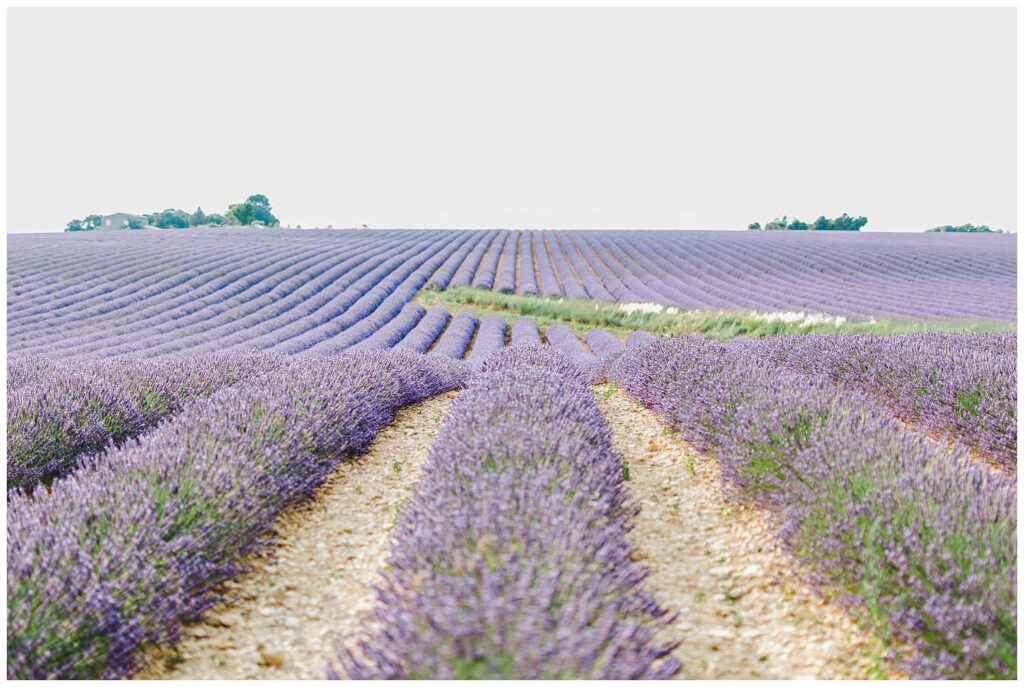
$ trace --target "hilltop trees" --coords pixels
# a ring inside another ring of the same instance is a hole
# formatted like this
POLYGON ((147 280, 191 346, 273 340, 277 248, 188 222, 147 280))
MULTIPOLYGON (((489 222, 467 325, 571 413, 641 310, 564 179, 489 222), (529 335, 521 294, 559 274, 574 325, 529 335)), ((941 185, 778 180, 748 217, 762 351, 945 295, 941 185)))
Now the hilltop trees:
POLYGON ((84 220, 72 219, 67 225, 65 231, 85 231, 94 230, 102 224, 102 216, 95 214, 85 216, 84 220))
POLYGON ((868 222, 867 218, 862 216, 854 218, 844 213, 841 216, 831 220, 821 216, 811 225, 810 229, 821 231, 829 230, 838 231, 858 231, 868 222))
POLYGON ((782 231, 858 231, 868 222, 867 218, 862 216, 854 218, 845 213, 834 219, 829 219, 822 215, 810 224, 799 219, 786 216, 769 221, 762 228, 759 222, 754 222, 748 225, 748 230, 782 231))
POLYGON ((999 230, 992 230, 988 225, 982 225, 976 226, 969 223, 957 226, 949 225, 945 225, 939 226, 926 230, 926 232, 957 233, 1003 233, 999 230))
MULTIPOLYGON (((232 204, 224 214, 218 213, 206 214, 200 206, 191 214, 179 209, 170 208, 161 211, 129 218, 126 223, 128 229, 141 229, 145 225, 161 228, 184 228, 207 225, 212 226, 234 225, 276 227, 280 225, 278 218, 273 214, 269 198, 262 194, 253 194, 241 203, 232 204)), ((68 222, 65 231, 87 231, 99 228, 103 222, 103 216, 94 214, 87 216, 84 220, 74 219, 68 222)))
POLYGON ((246 226, 255 224, 270 227, 279 226, 279 220, 272 214, 269 200, 264 194, 256 194, 248 197, 246 201, 229 206, 226 216, 227 223, 246 226))

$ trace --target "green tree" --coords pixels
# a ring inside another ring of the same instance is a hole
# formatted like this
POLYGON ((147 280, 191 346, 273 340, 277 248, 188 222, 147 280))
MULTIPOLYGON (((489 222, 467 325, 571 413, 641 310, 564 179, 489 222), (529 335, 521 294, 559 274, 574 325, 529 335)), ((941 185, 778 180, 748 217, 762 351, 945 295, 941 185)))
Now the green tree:
POLYGON ((131 230, 138 230, 143 228, 143 223, 141 219, 137 217, 130 217, 127 221, 126 226, 131 230))
POLYGON ((957 226, 949 225, 938 226, 926 231, 934 232, 971 233, 1002 233, 998 230, 992 230, 988 225, 982 225, 976 226, 969 223, 957 226))
POLYGON ((187 228, 189 225, 189 215, 180 209, 167 209, 162 212, 154 213, 151 217, 151 221, 153 225, 159 228, 187 228))
POLYGON ((241 225, 246 226, 251 224, 254 218, 255 210, 251 203, 244 202, 230 205, 225 216, 228 224, 241 225))
POLYGON ((190 216, 189 220, 190 226, 198 226, 206 224, 208 222, 208 218, 203 211, 201 207, 197 207, 196 211, 190 216))
POLYGON ((761 230, 761 226, 760 223, 755 221, 755 222, 750 223, 748 226, 748 230, 752 230, 757 231, 761 230))
POLYGON ((269 199, 264 194, 255 194, 250 196, 243 202, 230 205, 226 217, 228 223, 246 226, 256 224, 263 226, 279 226, 279 220, 273 215, 269 199))
POLYGON ((813 231, 820 231, 829 230, 831 227, 831 222, 823 214, 815 220, 810 225, 809 229, 813 231))
POLYGON ((789 223, 786 228, 789 230, 793 230, 802 231, 808 230, 809 226, 807 223, 795 218, 793 218, 789 223))
POLYGON ((833 221, 833 230, 844 231, 858 231, 868 222, 867 218, 862 216, 854 218, 844 213, 833 221))
POLYGON ((71 232, 82 231, 88 230, 87 229, 80 219, 73 219, 68 222, 65 231, 71 232))
POLYGON ((220 226, 226 224, 226 219, 223 214, 216 213, 212 213, 206 217, 207 223, 212 226, 220 226))
POLYGON ((87 230, 92 230, 98 228, 102 223, 102 217, 97 214, 93 214, 85 217, 83 221, 84 225, 87 230))

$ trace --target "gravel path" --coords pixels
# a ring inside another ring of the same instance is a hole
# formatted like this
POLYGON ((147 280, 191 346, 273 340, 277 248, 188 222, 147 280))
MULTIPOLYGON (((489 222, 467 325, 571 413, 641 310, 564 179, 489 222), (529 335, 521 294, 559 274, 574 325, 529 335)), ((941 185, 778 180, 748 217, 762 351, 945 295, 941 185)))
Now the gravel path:
POLYGON ((155 656, 149 667, 136 677, 143 679, 322 679, 327 662, 341 641, 355 633, 361 615, 371 608, 374 596, 370 587, 387 557, 389 537, 400 504, 417 478, 441 422, 456 394, 452 391, 400 411, 393 423, 381 432, 366 455, 343 463, 312 500, 287 511, 277 523, 278 542, 248 561, 249 571, 229 584, 226 601, 209 612, 201 623, 188 627, 180 644, 155 656))
POLYGON ((642 507, 633 534, 638 558, 652 569, 648 584, 663 605, 681 615, 666 632, 665 640, 682 642, 676 653, 685 664, 679 677, 694 679, 730 679, 861 678, 895 674, 880 672, 881 646, 843 613, 801 583, 796 562, 781 551, 764 514, 727 500, 722 495, 716 465, 663 428, 657 417, 613 386, 595 387, 595 396, 613 432, 615 448, 629 464, 629 488, 642 507))

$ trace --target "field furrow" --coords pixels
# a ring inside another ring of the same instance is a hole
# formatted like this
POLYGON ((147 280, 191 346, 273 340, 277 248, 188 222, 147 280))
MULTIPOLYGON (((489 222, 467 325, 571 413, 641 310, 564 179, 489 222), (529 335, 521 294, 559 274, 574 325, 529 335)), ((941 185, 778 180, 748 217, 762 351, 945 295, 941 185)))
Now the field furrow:
POLYGON ((595 386, 595 398, 612 432, 614 445, 629 476, 626 486, 640 507, 631 536, 635 550, 634 558, 652 570, 647 582, 661 604, 679 612, 679 617, 663 630, 662 641, 679 645, 674 653, 683 661, 682 679, 861 679, 885 675, 881 662, 883 650, 878 639, 858 628, 852 619, 817 595, 799 575, 800 564, 782 551, 769 520, 757 510, 724 497, 716 463, 666 430, 657 417, 613 386, 595 386))
POLYGON ((394 524, 456 393, 449 391, 398 411, 393 422, 382 430, 364 455, 342 462, 309 501, 287 509, 274 523, 274 543, 243 562, 246 572, 226 585, 223 601, 207 613, 202 621, 185 627, 181 643, 154 654, 139 679, 203 680, 208 679, 323 679, 329 656, 341 642, 352 639, 374 600, 373 584, 385 563, 394 524))

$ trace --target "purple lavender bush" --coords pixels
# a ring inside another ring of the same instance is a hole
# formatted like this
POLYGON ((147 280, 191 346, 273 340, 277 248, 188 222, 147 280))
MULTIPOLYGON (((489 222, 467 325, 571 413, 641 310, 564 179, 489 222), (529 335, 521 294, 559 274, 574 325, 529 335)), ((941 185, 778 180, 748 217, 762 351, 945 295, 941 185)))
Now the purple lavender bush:
POLYGON ((594 329, 587 332, 585 339, 593 354, 600 359, 604 359, 618 353, 624 349, 624 344, 616 337, 607 331, 600 329, 594 329))
POLYGON ((594 362, 594 356, 579 339, 575 332, 565 325, 556 323, 548 326, 545 331, 545 335, 550 345, 575 360, 581 362, 594 362))
POLYGON ((529 343, 542 344, 542 339, 539 329, 535 322, 530 319, 524 318, 515 321, 511 327, 511 344, 524 344, 529 343))
POLYGON ((524 236, 522 232, 513 232, 508 238, 505 245, 497 278, 493 288, 497 291, 507 293, 514 293, 516 289, 516 279, 518 270, 517 259, 519 252, 519 244, 524 236))
POLYGON ((668 654, 673 647, 656 645, 653 634, 670 620, 642 585, 647 572, 630 560, 629 528, 636 509, 627 499, 607 426, 573 362, 549 348, 512 346, 489 357, 453 406, 435 443, 418 486, 404 508, 366 638, 350 649, 342 649, 338 659, 347 675, 354 678, 665 679, 679 670, 680 663, 668 654))
POLYGON ((178 416, 136 442, 110 451, 53 486, 52 492, 9 496, 7 549, 8 677, 15 679, 124 677, 140 666, 143 646, 177 640, 182 621, 195 618, 216 600, 218 584, 238 573, 241 557, 267 541, 264 536, 283 507, 309 496, 343 458, 365 451, 398 407, 463 384, 465 364, 425 355, 371 352, 291 361, 257 383, 234 386, 187 406, 178 416))
POLYGON ((441 356, 456 359, 462 359, 474 336, 479 322, 476 316, 468 312, 459 312, 452 319, 430 352, 431 355, 441 356))
POLYGON ((32 490, 39 482, 47 482, 73 471, 82 458, 145 432, 164 419, 178 413, 187 403, 207 396, 226 386, 252 379, 274 370, 281 362, 280 357, 266 354, 228 354, 165 358, 151 360, 114 358, 77 361, 74 365, 52 363, 44 359, 25 358, 20 364, 31 368, 33 359, 41 372, 34 383, 20 385, 11 391, 8 400, 7 465, 8 489, 32 490))
POLYGON ((480 326, 466 361, 471 368, 478 367, 485 358, 492 353, 504 347, 506 342, 507 324, 505 320, 497 315, 491 315, 483 318, 480 322, 480 326))
POLYGON ((519 262, 518 271, 517 292, 524 295, 537 295, 538 289, 534 253, 534 232, 522 232, 522 237, 519 246, 519 262))
POLYGON ((768 362, 802 373, 823 376, 836 383, 865 392, 891 408, 904 420, 934 432, 948 434, 993 457, 1010 470, 1016 467, 1017 431, 1016 422, 1017 382, 1015 333, 983 334, 960 333, 954 334, 925 333, 897 337, 860 335, 771 337, 751 342, 736 342, 741 346, 749 346, 768 362))
POLYGON ((435 307, 429 309, 419 322, 394 348, 399 351, 403 349, 420 353, 426 353, 448 325, 452 318, 451 313, 443 308, 435 307))
POLYGON ((749 347, 732 347, 694 336, 646 343, 626 351, 610 365, 609 374, 627 393, 654 410, 698 447, 712 451, 737 495, 752 498, 778 515, 781 538, 809 564, 826 590, 839 588, 881 635, 911 642, 914 650, 898 658, 911 675, 918 678, 1013 678, 1016 674, 1016 479, 969 462, 961 451, 943 449, 903 426, 862 393, 838 389, 832 382, 776 368, 749 347))

